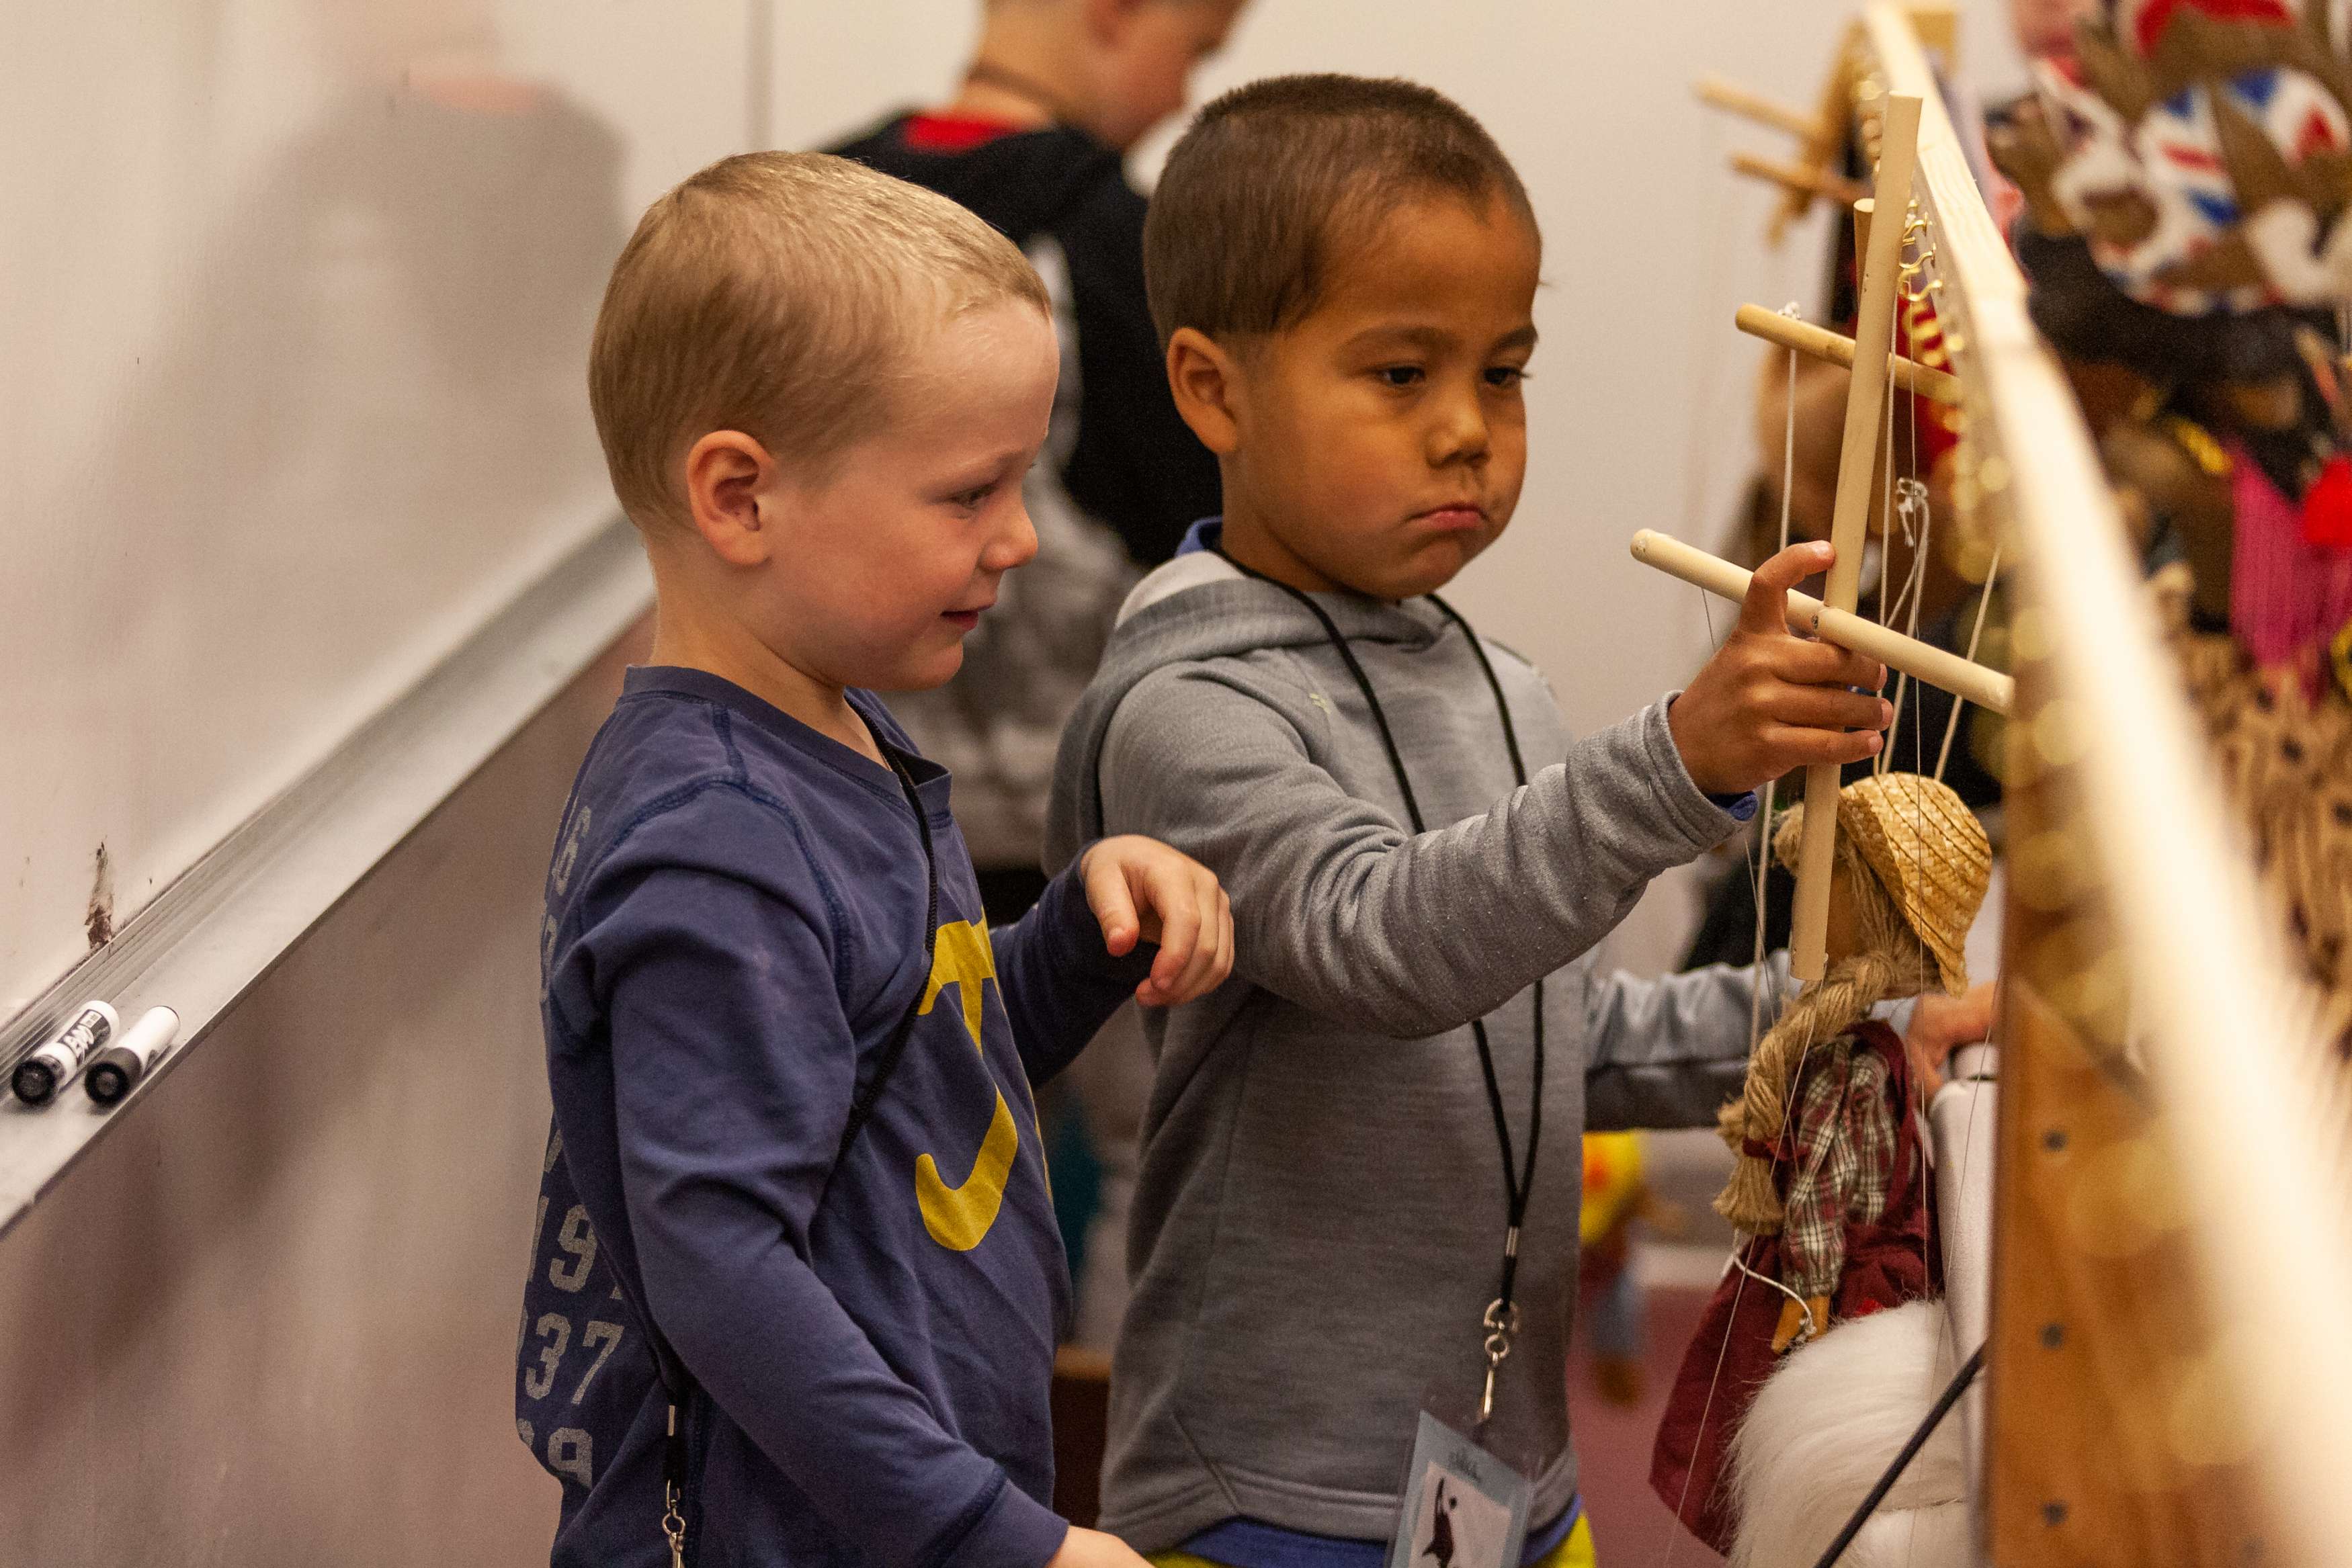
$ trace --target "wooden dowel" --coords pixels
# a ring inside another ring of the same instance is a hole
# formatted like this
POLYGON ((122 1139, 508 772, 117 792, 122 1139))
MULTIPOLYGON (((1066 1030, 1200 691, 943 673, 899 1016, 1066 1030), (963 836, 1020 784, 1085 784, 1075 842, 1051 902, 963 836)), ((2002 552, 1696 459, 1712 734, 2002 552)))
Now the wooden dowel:
MULTIPOLYGON (((1854 363, 1876 367, 1891 353, 1896 277, 1916 154, 1921 99, 1890 93, 1883 110, 1879 155, 1872 193, 1874 211, 1888 219, 1872 224, 1861 268, 1854 363)), ((1823 596, 1824 608, 1849 612, 1855 609, 1877 449, 1882 437, 1886 381, 1873 373, 1851 377, 1832 530, 1835 553, 1823 596)), ((1837 764, 1819 764, 1807 768, 1806 800, 1791 936, 1791 974, 1801 981, 1819 980, 1826 969, 1826 937, 1841 779, 1837 764)))
MULTIPOLYGON (((1813 324, 1790 318, 1755 304, 1742 304, 1736 314, 1735 324, 1742 332, 1851 370, 1854 358, 1854 340, 1813 324)), ((1957 406, 1962 402, 1961 383, 1956 376, 1900 355, 1889 353, 1888 365, 1897 386, 1941 403, 1957 406)))
MULTIPOLYGON (((1873 657, 1891 668, 1999 714, 2008 715, 2014 698, 2014 681, 2011 676, 1848 612, 1832 611, 1811 596, 1793 591, 1787 595, 1787 621, 1791 627, 1818 635, 1824 641, 1873 657)), ((1745 599, 1752 574, 1748 570, 1670 536, 1645 529, 1634 534, 1630 551, 1637 560, 1735 603, 1745 599)))
POLYGON ((1835 173, 1801 164, 1772 160, 1744 152, 1732 153, 1729 163, 1736 172, 1770 183, 1807 197, 1822 196, 1844 205, 1863 197, 1863 188, 1835 173))
POLYGON ((1828 140, 1817 117, 1788 108, 1713 75, 1701 77, 1694 85, 1695 95, 1704 103, 1748 120, 1794 134, 1811 142, 1828 140))

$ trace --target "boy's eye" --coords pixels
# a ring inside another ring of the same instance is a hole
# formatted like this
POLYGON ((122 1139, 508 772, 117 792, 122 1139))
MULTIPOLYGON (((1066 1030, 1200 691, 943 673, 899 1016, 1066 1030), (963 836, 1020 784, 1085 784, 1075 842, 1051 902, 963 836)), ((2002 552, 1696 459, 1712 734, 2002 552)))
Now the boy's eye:
POLYGON ((1510 366, 1496 366, 1487 369, 1485 378, 1488 385, 1499 390, 1512 390, 1520 386, 1531 373, 1523 367, 1510 366))
POLYGON ((971 489, 954 493, 948 497, 949 503, 963 510, 977 510, 995 493, 997 486, 991 484, 971 489))
POLYGON ((1373 372, 1386 385, 1396 388, 1405 388, 1418 385, 1424 379, 1422 368, 1412 365, 1392 365, 1381 367, 1373 372))

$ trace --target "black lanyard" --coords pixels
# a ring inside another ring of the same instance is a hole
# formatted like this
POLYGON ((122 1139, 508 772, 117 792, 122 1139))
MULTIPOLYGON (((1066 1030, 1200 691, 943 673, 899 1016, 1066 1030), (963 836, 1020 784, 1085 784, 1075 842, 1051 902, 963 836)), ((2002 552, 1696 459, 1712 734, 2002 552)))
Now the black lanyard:
MULTIPOLYGON (((1486 1371, 1479 1414, 1482 1425, 1491 1415, 1496 1370, 1508 1354, 1519 1322, 1514 1294, 1521 1231, 1532 1187, 1541 1129, 1545 1050, 1543 979, 1539 977, 1533 987, 1532 1083, 1528 1145, 1523 1165, 1515 1161, 1513 1142, 1484 1019, 1470 1021, 1502 1160, 1507 1198, 1507 1228, 1497 1294, 1482 1319, 1486 1371)), ((1315 615, 1368 705, 1416 835, 1428 831, 1401 752, 1372 684, 1329 614, 1308 594, 1223 555, 1242 573, 1282 590, 1315 615)), ((1527 787, 1528 775, 1505 694, 1483 645, 1464 617, 1433 592, 1427 599, 1465 635, 1494 697, 1517 787, 1527 787)))

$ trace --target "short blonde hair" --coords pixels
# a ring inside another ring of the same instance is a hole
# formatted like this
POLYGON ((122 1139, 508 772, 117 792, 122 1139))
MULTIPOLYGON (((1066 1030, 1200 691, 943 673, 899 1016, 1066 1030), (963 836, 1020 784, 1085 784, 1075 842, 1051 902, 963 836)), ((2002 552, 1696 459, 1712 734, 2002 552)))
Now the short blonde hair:
POLYGON ((817 471, 889 418, 892 381, 925 328, 964 310, 1013 299, 1051 309, 1042 282, 1016 247, 978 216, 945 197, 835 156, 768 151, 729 157, 696 173, 648 207, 613 269, 594 331, 588 374, 591 408, 618 500, 641 528, 683 517, 677 465, 692 443, 713 430, 742 430, 790 465, 817 471))

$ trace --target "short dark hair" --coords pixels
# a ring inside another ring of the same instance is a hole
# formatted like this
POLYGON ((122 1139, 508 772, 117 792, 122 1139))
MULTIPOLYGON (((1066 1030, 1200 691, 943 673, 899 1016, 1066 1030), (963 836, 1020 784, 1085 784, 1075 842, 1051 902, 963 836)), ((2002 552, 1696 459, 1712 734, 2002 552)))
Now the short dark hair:
POLYGON ((1409 81, 1319 74, 1270 78, 1231 90, 1207 105, 1172 149, 1150 204, 1143 235, 1149 305, 1163 345, 1182 326, 1216 338, 1281 330, 1310 313, 1327 285, 1329 257, 1374 229, 1396 202, 1417 195, 1453 194, 1480 205, 1499 197, 1541 237, 1525 188, 1501 149, 1475 118, 1442 93, 1409 81))

